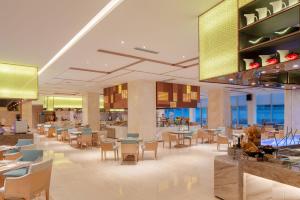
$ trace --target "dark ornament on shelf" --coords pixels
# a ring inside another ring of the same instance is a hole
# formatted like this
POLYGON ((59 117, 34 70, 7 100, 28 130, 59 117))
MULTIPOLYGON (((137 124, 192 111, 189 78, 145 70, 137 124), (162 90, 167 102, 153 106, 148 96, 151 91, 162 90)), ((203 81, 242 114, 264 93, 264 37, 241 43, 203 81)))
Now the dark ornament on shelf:
POLYGON ((299 58, 299 54, 297 53, 291 53, 287 55, 286 54, 285 58, 290 61, 295 60, 299 58))
POLYGON ((275 64, 279 63, 279 59, 277 58, 271 58, 266 61, 266 62, 271 65, 274 64, 275 64))
POLYGON ((254 69, 260 67, 260 63, 258 62, 252 62, 250 65, 250 69, 254 69))
POLYGON ((283 29, 282 29, 275 32, 274 33, 275 35, 279 37, 280 36, 284 36, 285 35, 299 30, 299 27, 288 27, 283 29))
POLYGON ((271 39, 268 37, 259 37, 259 38, 251 40, 249 40, 249 42, 250 44, 254 45, 264 42, 268 41, 271 39))

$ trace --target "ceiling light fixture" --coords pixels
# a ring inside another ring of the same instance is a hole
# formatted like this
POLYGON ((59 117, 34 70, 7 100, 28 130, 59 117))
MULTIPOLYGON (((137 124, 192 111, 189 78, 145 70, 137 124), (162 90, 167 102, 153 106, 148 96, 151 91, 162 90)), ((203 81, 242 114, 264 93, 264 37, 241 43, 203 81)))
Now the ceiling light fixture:
POLYGON ((253 85, 253 86, 257 84, 254 82, 252 82, 251 85, 253 85))
POLYGON ((230 83, 231 82, 235 80, 232 78, 229 79, 230 83))
POLYGON ((265 84, 266 88, 267 87, 271 86, 269 84, 265 84))
POLYGON ((286 87, 283 85, 280 87, 283 89, 286 87))
POLYGON ((125 44, 125 41, 121 41, 121 44, 125 44))
POLYGON ((261 74, 265 74, 267 72, 265 71, 261 71, 261 74))
POLYGON ((146 49, 146 46, 143 46, 143 49, 146 49))
POLYGON ((106 6, 100 10, 95 17, 94 17, 77 33, 62 49, 57 52, 52 59, 48 61, 48 63, 41 68, 38 73, 40 75, 54 63, 65 53, 82 38, 90 31, 101 21, 108 15, 118 6, 125 0, 111 0, 108 4, 104 5, 106 6))
POLYGON ((295 86, 292 87, 293 91, 294 90, 298 88, 295 86))

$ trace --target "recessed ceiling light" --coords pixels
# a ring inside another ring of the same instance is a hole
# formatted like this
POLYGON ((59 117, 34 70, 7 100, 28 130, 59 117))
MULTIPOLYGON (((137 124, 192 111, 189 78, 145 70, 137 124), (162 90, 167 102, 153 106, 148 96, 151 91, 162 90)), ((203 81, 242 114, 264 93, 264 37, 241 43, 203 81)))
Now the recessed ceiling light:
POLYGON ((251 85, 256 85, 256 83, 254 82, 252 82, 251 85))
POLYGON ((72 39, 61 49, 39 70, 38 74, 40 75, 48 68, 53 64, 65 53, 82 38, 90 31, 101 21, 112 12, 115 8, 121 4, 124 0, 110 0, 108 4, 107 4, 98 12, 96 16, 91 19, 72 39))
POLYGON ((300 65, 297 64, 293 65, 293 68, 299 68, 299 66, 300 65))
POLYGON ((265 71, 261 71, 262 74, 265 74, 267 72, 265 71))
POLYGON ((182 56, 182 58, 185 58, 185 56, 182 56))
POLYGON ((143 46, 143 49, 146 49, 146 46, 143 46))
POLYGON ((121 41, 121 44, 125 44, 125 41, 121 41))
POLYGON ((292 87, 293 91, 294 90, 298 88, 295 86, 292 87))
POLYGON ((267 87, 271 86, 269 84, 265 84, 266 88, 267 87))
POLYGON ((232 78, 229 79, 230 83, 231 82, 235 80, 232 78))

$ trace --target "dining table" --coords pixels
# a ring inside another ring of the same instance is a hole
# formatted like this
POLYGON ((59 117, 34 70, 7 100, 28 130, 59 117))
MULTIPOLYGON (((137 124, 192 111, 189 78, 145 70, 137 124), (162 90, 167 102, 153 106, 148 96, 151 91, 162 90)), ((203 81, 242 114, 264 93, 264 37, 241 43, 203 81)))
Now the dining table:
POLYGON ((179 130, 177 131, 170 131, 171 134, 176 134, 178 137, 178 144, 175 145, 175 148, 182 148, 187 147, 189 146, 184 144, 184 139, 186 135, 188 135, 192 134, 192 131, 188 130, 179 130))
POLYGON ((217 129, 212 128, 210 129, 202 129, 207 132, 210 137, 210 143, 214 143, 215 141, 215 136, 217 136, 222 130, 223 129, 219 129, 215 128, 217 129))
POLYGON ((4 159, 4 154, 5 152, 11 150, 16 149, 19 147, 7 145, 0 145, 0 161, 4 159))

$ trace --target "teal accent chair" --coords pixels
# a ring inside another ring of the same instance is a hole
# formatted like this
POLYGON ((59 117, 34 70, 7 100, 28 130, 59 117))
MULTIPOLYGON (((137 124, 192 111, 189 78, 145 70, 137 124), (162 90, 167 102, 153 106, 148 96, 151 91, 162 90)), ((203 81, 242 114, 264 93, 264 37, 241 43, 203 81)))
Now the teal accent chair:
MULTIPOLYGON (((22 157, 19 159, 17 160, 20 161, 35 162, 39 160, 42 160, 43 156, 43 150, 21 150, 22 157)), ((25 167, 26 168, 22 168, 14 170, 9 171, 3 174, 3 176, 8 177, 19 177, 23 176, 27 174, 29 170, 29 168, 25 167)))
POLYGON ((135 138, 135 139, 139 138, 139 133, 128 133, 127 136, 127 138, 135 138))
POLYGON ((33 143, 33 139, 18 139, 18 141, 16 145, 15 146, 19 147, 28 145, 32 145, 33 143))
POLYGON ((81 132, 82 132, 83 135, 87 135, 92 134, 92 129, 90 128, 82 128, 81 132))

